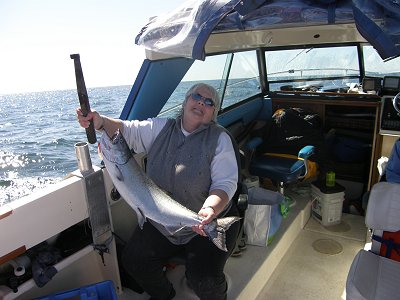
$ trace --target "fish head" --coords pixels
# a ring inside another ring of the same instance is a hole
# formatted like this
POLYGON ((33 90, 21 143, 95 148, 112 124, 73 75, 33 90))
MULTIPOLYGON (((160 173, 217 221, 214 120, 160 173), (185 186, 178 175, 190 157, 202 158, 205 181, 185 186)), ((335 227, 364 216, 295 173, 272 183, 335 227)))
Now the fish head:
POLYGON ((119 165, 123 165, 127 163, 132 156, 132 154, 120 130, 117 130, 114 135, 110 138, 106 132, 102 134, 99 144, 99 152, 105 162, 107 167, 107 162, 119 165))

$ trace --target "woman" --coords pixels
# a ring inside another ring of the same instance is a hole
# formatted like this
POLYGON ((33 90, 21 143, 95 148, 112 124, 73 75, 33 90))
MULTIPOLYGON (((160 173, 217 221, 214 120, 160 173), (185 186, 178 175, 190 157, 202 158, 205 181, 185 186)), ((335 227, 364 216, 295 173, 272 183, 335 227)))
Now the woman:
POLYGON ((189 285, 201 299, 226 299, 227 285, 223 271, 225 263, 234 247, 239 228, 239 222, 234 223, 227 232, 227 252, 221 251, 207 239, 202 227, 217 217, 237 215, 236 207, 230 203, 236 190, 238 177, 238 167, 231 139, 222 127, 215 123, 220 102, 217 92, 214 88, 206 84, 201 83, 193 86, 187 91, 180 115, 176 119, 154 118, 143 121, 123 121, 102 116, 94 110, 84 117, 79 107, 77 111, 78 119, 81 126, 87 128, 91 119, 96 130, 103 130, 111 137, 117 129, 120 129, 129 146, 137 153, 145 152, 147 156, 146 172, 151 179, 181 204, 194 211, 204 218, 201 225, 179 231, 171 237, 162 226, 152 221, 146 222, 142 230, 136 229, 124 250, 122 261, 127 271, 153 299, 172 299, 175 295, 175 290, 166 277, 163 269, 170 258, 184 252, 186 256, 186 275, 189 285))

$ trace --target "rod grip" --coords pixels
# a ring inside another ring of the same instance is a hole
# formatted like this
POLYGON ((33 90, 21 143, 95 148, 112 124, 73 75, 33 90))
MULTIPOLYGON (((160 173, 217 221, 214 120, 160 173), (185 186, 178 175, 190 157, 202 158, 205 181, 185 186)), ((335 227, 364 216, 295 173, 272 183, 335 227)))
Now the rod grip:
MULTIPOLYGON (((80 59, 80 54, 70 54, 70 58, 74 60, 75 74, 77 87, 77 91, 80 104, 81 110, 85 117, 90 111, 90 107, 89 100, 85 83, 82 69, 80 59)), ((93 121, 91 120, 88 128, 86 128, 86 132, 87 138, 89 143, 93 144, 97 142, 97 139, 93 121)))

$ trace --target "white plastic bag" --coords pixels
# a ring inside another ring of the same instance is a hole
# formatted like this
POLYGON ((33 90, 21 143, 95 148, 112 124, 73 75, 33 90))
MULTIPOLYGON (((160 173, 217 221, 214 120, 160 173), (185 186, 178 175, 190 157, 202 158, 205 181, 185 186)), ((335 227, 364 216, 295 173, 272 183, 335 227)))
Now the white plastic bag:
POLYGON ((278 229, 282 219, 282 215, 280 212, 280 205, 284 200, 284 196, 277 192, 275 192, 258 187, 253 187, 248 192, 248 207, 245 213, 244 224, 244 229, 246 237, 246 243, 248 244, 260 246, 267 246, 278 229))

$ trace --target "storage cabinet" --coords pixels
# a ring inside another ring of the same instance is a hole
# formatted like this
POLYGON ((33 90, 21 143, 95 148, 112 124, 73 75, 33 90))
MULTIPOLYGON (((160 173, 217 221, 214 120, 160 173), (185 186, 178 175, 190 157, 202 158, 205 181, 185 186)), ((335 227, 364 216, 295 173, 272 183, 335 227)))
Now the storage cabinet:
POLYGON ((378 133, 378 127, 380 115, 380 97, 374 95, 356 94, 318 93, 290 92, 277 92, 269 95, 272 102, 272 111, 282 108, 290 108, 297 107, 317 114, 321 117, 324 134, 328 143, 333 134, 335 139, 341 139, 335 144, 327 144, 331 154, 331 162, 326 162, 336 173, 338 179, 348 180, 364 184, 364 189, 369 190, 372 185, 378 181, 379 175, 377 171, 376 164, 380 154, 381 141, 381 137, 378 133))

